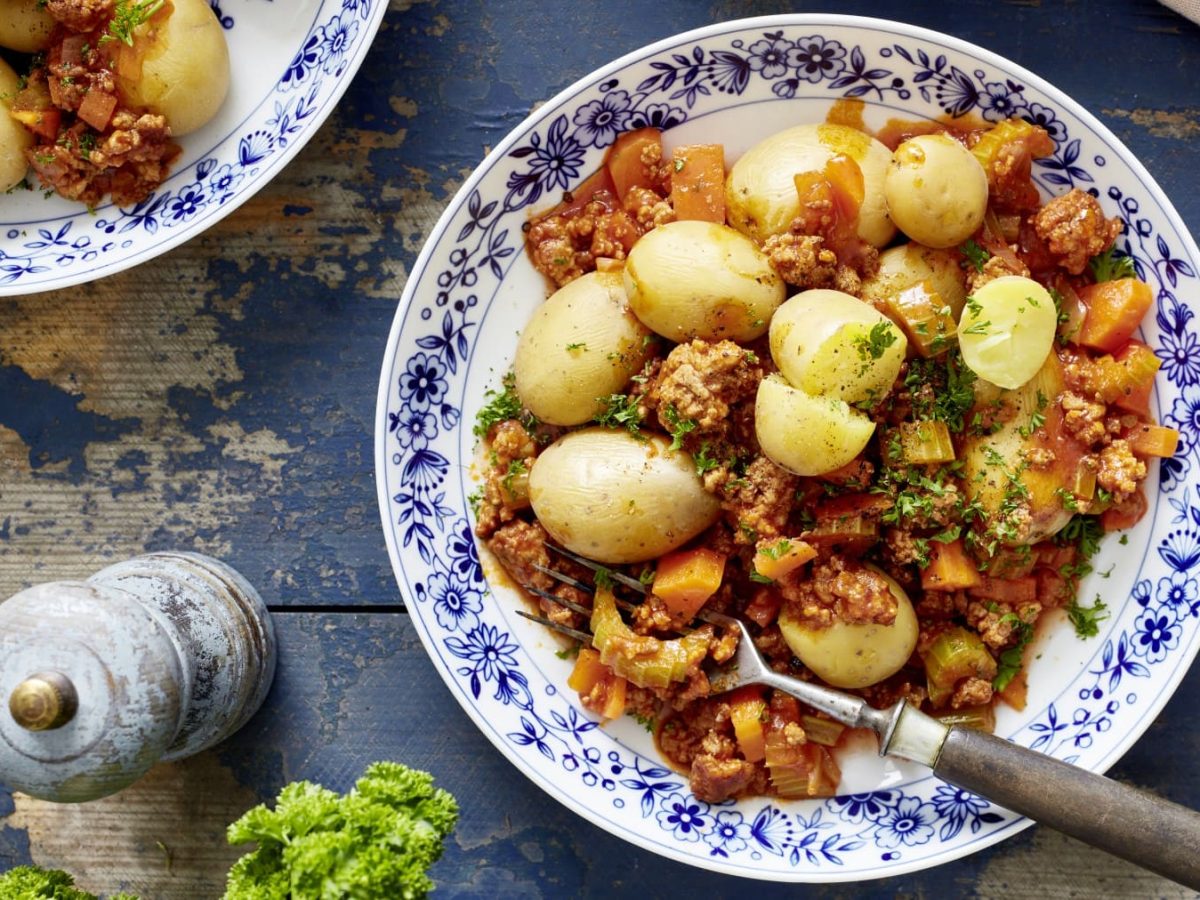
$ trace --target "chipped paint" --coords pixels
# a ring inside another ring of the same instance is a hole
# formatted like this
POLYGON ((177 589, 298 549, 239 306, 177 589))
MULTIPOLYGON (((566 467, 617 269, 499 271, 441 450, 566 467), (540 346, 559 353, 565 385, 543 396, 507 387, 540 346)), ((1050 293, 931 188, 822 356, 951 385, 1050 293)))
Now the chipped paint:
POLYGON ((1181 110, 1133 109, 1107 108, 1102 111, 1106 116, 1125 119, 1144 129, 1153 136, 1158 137, 1189 141, 1200 135, 1200 108, 1192 108, 1181 110))

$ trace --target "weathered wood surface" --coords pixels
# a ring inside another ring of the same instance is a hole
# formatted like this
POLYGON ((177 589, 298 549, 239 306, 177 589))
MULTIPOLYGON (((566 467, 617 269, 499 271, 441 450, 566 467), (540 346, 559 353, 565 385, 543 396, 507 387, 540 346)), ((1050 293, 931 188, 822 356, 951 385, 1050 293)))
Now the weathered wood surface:
MULTIPOLYGON (((93 891, 132 888, 148 898, 203 898, 219 893, 222 872, 237 853, 220 842, 225 824, 287 781, 305 777, 345 789, 370 760, 392 757, 430 770, 463 801, 463 820, 435 874, 445 896, 674 896, 682 894, 793 896, 795 887, 751 885, 665 861, 609 836, 560 807, 514 771, 473 727, 433 672, 404 614, 365 614, 400 602, 379 531, 371 463, 375 388, 384 340, 408 269, 445 203, 482 155, 537 104, 600 64, 652 40, 720 19, 798 10, 792 3, 615 0, 604 7, 555 1, 535 8, 513 1, 393 2, 376 46, 336 114, 284 173, 239 211, 196 240, 130 272, 67 292, 0 301, 0 597, 38 581, 85 576, 110 562, 150 549, 194 549, 221 557, 245 573, 275 608, 320 608, 277 615, 282 647, 279 682, 260 717, 220 750, 158 771, 131 790, 99 804, 57 808, 0 792, 0 868, 29 860, 72 868, 93 891)), ((988 46, 1042 75, 1090 108, 1131 147, 1170 196, 1193 233, 1199 232, 1200 29, 1150 1, 964 0, 960 3, 845 0, 837 12, 902 17, 988 46)), ((807 890, 811 896, 1182 897, 1190 893, 1040 827, 964 860, 916 875, 858 886, 807 890)), ((1190 714, 1200 675, 1193 671, 1153 728, 1113 771, 1119 778, 1200 807, 1200 726, 1190 714)))

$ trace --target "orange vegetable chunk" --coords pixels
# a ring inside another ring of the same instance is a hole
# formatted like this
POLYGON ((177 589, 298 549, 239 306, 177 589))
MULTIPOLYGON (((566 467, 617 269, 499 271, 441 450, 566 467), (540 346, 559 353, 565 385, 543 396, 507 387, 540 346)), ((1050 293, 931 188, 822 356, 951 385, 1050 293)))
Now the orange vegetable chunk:
POLYGON ((1151 424, 1140 424, 1134 427, 1129 437, 1131 449, 1136 454, 1143 456, 1149 456, 1167 458, 1174 456, 1180 436, 1178 430, 1172 428, 1151 424))
POLYGON ((961 538, 948 543, 929 541, 929 565, 921 571, 922 590, 950 591, 963 590, 978 587, 982 582, 982 578, 976 565, 966 553, 961 538))
POLYGON ((579 693, 582 699, 589 700, 588 706, 604 717, 610 719, 617 718, 624 713, 627 693, 627 682, 625 678, 615 675, 610 668, 601 661, 600 655, 595 649, 581 648, 572 672, 567 681, 569 687, 579 693), (602 686, 599 691, 596 686, 602 686))
POLYGON ((1136 278, 1125 278, 1089 285, 1079 289, 1078 293, 1088 310, 1078 337, 1078 343, 1103 352, 1114 352, 1130 339, 1153 303, 1153 292, 1147 284, 1136 278))
POLYGON ((677 219, 725 223, 725 175, 723 146, 719 144, 681 146, 673 152, 671 199, 677 219))
POLYGON ((785 538, 775 541, 761 542, 754 557, 754 568, 760 575, 773 581, 780 579, 816 557, 818 551, 806 542, 795 538, 785 538))
POLYGON ((750 762, 762 761, 765 753, 765 734, 764 727, 767 707, 760 687, 752 685, 738 689, 729 696, 730 715, 739 749, 746 760, 750 762))
POLYGON ((648 147, 656 145, 661 149, 661 133, 657 128, 647 127, 619 135, 608 153, 606 169, 610 176, 618 198, 623 201, 632 187, 652 188, 650 173, 643 161, 643 154, 648 147))
POLYGON ((709 549, 699 549, 677 551, 664 555, 658 562, 651 592, 662 600, 672 615, 685 620, 692 619, 708 599, 719 589, 723 577, 726 560, 725 556, 709 549))

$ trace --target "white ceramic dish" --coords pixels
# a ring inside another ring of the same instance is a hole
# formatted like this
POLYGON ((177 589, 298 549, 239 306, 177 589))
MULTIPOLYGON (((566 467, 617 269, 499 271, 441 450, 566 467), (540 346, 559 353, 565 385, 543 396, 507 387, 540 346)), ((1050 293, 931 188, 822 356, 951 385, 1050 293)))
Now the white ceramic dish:
POLYGON ((1200 359, 1180 350, 1195 343, 1196 322, 1181 298, 1197 288, 1198 250, 1158 186, 1112 134, 1060 91, 997 55, 943 35, 891 22, 835 16, 797 15, 734 22, 694 31, 636 51, 574 84, 514 130, 477 169, 444 213, 412 272, 387 346, 378 401, 376 461, 384 530, 400 587, 429 655, 453 693, 488 738, 525 774, 559 801, 616 835, 679 861, 743 876, 794 881, 845 881, 895 875, 953 860, 1014 834, 1028 822, 944 784, 917 767, 881 760, 866 751, 844 756, 843 796, 823 801, 705 804, 688 793, 686 778, 664 766, 645 731, 629 718, 598 728, 564 684, 570 663, 556 658, 553 637, 513 614, 521 601, 505 588, 488 585, 471 533, 468 508, 475 443, 471 427, 484 395, 510 366, 518 331, 548 290, 523 253, 521 224, 597 168, 616 131, 650 123, 666 128, 665 143, 722 142, 729 161, 765 135, 794 123, 822 121, 836 98, 862 99, 867 123, 971 113, 990 120, 1025 115, 1046 127, 1058 145, 1055 155, 1035 166, 1035 177, 1047 194, 1083 186, 1130 224, 1120 243, 1158 294, 1158 314, 1146 323, 1145 336, 1163 358, 1155 413, 1183 433, 1181 452, 1149 481, 1150 511, 1124 544, 1106 540, 1095 569, 1112 575, 1083 582, 1083 598, 1102 590, 1114 613, 1098 637, 1082 642, 1065 623, 1040 640, 1026 711, 1001 710, 998 733, 1095 771, 1107 769, 1144 731, 1172 693, 1200 646, 1200 501, 1186 486, 1200 441, 1200 359))
POLYGON ((150 197, 131 209, 102 204, 93 214, 80 204, 19 189, 0 195, 0 296, 32 293, 63 288, 110 275, 154 257, 199 234, 253 196, 303 147, 336 105, 363 60, 385 12, 387 0, 290 0, 282 5, 257 1, 221 8, 218 0, 210 1, 225 30, 230 50, 232 76, 230 93, 217 116, 202 129, 180 140, 185 151, 166 182, 150 197))

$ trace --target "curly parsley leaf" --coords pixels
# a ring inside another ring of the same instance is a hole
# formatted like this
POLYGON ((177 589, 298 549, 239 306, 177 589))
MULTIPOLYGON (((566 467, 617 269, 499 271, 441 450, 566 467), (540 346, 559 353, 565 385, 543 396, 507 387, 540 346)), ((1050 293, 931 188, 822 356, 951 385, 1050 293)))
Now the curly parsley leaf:
POLYGON ((604 410, 594 417, 594 421, 603 426, 614 428, 624 428, 636 436, 640 436, 640 426, 644 423, 640 412, 638 397, 624 394, 612 394, 606 397, 598 398, 605 406, 604 410))
POLYGON ((1091 258, 1088 264, 1096 282, 1101 282, 1136 277, 1136 270, 1133 258, 1125 255, 1119 255, 1114 247, 1091 258))
POLYGON ((1099 624, 1110 618, 1110 614, 1101 597, 1097 595, 1092 607, 1084 607, 1079 604, 1077 598, 1073 598, 1067 609, 1067 613, 1078 637, 1082 639, 1097 636, 1099 632, 1099 624))
POLYGON ((983 248, 973 239, 968 239, 965 243, 959 246, 959 252, 965 257, 965 261, 971 265, 978 272, 982 272, 985 264, 991 257, 990 253, 983 248))

